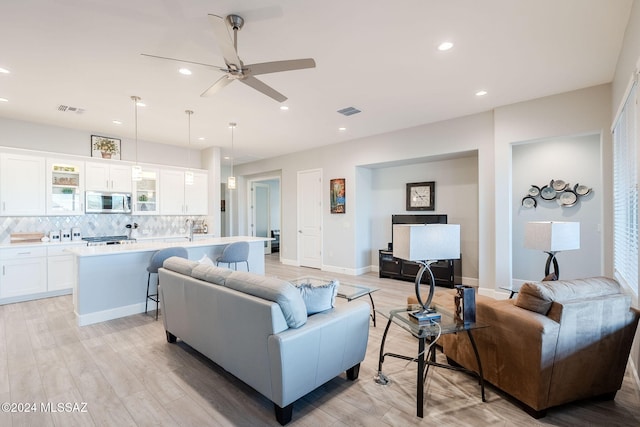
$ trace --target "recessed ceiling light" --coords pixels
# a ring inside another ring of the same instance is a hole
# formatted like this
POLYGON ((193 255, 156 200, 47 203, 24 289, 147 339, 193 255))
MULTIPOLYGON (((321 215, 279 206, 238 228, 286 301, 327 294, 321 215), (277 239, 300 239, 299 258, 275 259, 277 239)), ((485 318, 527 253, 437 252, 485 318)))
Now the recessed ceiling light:
POLYGON ((191 75, 192 73, 190 69, 186 68, 181 68, 177 71, 181 74, 186 75, 191 75))
POLYGON ((487 95, 488 92, 485 90, 480 90, 475 93, 476 96, 483 96, 487 95))
POLYGON ((284 111, 288 110, 289 108, 289 107, 285 105, 281 105, 283 106, 280 106, 280 109, 284 111))
POLYGON ((4 68, 1 68, 0 66, 0 73, 5 74, 9 74, 10 72, 10 71, 4 68))
POLYGON ((346 131, 346 127, 341 127, 337 129, 340 131, 346 131))
POLYGON ((443 42, 438 46, 438 50, 442 51, 446 51, 451 49, 453 46, 453 44, 454 43, 446 41, 448 42, 443 42))
POLYGON ((4 98, 0 98, 0 102, 8 102, 8 99, 4 98))
POLYGON ((230 160, 230 157, 228 156, 224 156, 223 159, 226 160, 230 160))
POLYGON ((123 122, 118 120, 113 120, 112 123, 116 125, 122 125, 123 122))
POLYGON ((199 137, 198 140, 200 141, 204 141, 207 139, 204 137, 199 137))

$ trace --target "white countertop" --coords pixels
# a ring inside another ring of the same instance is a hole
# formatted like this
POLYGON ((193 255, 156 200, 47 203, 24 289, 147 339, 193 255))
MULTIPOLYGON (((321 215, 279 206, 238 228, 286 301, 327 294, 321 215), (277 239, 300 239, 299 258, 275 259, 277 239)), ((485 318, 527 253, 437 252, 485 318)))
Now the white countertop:
POLYGON ((130 253, 154 251, 165 248, 179 246, 186 247, 221 246, 240 241, 253 242, 263 242, 273 239, 269 238, 242 236, 234 236, 232 237, 222 237, 200 238, 192 242, 187 241, 173 242, 145 242, 117 245, 85 246, 81 246, 69 247, 66 251, 80 257, 130 253))

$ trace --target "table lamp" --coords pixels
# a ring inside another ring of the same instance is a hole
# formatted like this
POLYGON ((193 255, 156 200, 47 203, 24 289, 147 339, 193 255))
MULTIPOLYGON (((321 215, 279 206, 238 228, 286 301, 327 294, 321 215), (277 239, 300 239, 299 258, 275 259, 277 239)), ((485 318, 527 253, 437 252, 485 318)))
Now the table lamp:
POLYGON ((399 258, 417 263, 421 266, 416 276, 415 283, 415 289, 416 297, 422 308, 417 311, 409 315, 419 322, 439 318, 430 307, 435 290, 435 279, 430 265, 439 260, 460 258, 460 225, 456 224, 395 224, 393 230, 393 256, 399 258), (420 292, 420 285, 424 271, 428 271, 430 282, 429 295, 426 303, 422 300, 420 292))
POLYGON ((554 273, 557 280, 560 277, 558 263, 556 258, 556 254, 561 251, 580 249, 580 222, 570 222, 542 221, 540 222, 528 222, 525 226, 525 232, 524 247, 531 249, 541 250, 548 254, 545 269, 545 277, 549 276, 551 263, 553 263, 554 273))

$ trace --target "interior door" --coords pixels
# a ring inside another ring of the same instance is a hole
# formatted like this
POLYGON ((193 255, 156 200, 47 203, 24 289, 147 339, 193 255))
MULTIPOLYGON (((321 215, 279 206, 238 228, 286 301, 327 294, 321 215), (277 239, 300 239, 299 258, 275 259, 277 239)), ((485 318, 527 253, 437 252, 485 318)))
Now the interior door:
POLYGON ((297 183, 298 181, 298 204, 297 208, 298 214, 298 259, 301 266, 316 268, 321 268, 322 262, 322 172, 319 168, 314 170, 302 171, 298 172, 297 183))
MULTIPOLYGON (((261 183, 254 182, 251 189, 252 199, 251 207, 252 213, 252 217, 251 230, 252 236, 259 237, 269 237, 270 231, 270 190, 269 185, 261 183)), ((265 254, 271 254, 271 248, 270 241, 265 241, 265 254)))

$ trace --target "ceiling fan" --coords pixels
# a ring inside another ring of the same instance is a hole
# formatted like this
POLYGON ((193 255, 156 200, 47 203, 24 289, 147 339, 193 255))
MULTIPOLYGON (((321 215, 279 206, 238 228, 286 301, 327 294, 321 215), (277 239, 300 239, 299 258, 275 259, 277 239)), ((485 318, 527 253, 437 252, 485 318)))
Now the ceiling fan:
POLYGON ((244 20, 241 16, 233 14, 229 15, 225 18, 215 15, 209 14, 209 19, 213 27, 214 33, 226 65, 225 67, 178 59, 147 54, 141 54, 144 56, 212 67, 217 69, 225 74, 200 95, 204 97, 211 96, 235 80, 239 81, 253 88, 279 102, 283 102, 288 98, 263 82, 254 77, 258 75, 309 68, 314 68, 316 64, 312 58, 268 62, 246 65, 242 62, 237 53, 237 34, 244 24, 244 20), (231 39, 227 26, 233 29, 233 39, 231 39))

